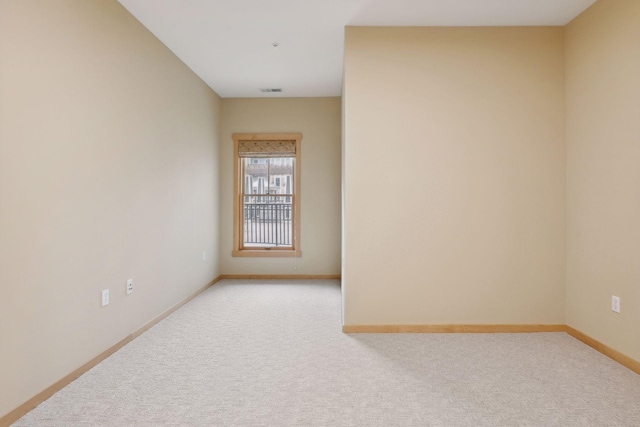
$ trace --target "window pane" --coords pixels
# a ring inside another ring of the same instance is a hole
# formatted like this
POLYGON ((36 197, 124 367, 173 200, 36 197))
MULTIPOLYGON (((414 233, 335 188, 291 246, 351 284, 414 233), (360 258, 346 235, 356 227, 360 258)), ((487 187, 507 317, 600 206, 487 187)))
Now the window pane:
POLYGON ((244 205, 244 247, 292 247, 292 242, 293 196, 293 176, 294 158, 244 158, 245 179, 244 186, 245 190, 244 205))
POLYGON ((273 196, 249 197, 245 197, 244 212, 244 247, 292 247, 292 220, 293 216, 292 207, 292 197, 288 196, 273 196))

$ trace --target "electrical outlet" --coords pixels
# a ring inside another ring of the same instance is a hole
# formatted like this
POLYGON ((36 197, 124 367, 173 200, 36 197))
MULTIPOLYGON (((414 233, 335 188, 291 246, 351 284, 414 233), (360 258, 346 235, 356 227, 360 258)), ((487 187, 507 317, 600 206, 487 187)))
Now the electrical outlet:
POLYGON ((109 289, 107 289, 102 291, 102 305, 103 307, 109 304, 109 289))
POLYGON ((126 289, 126 294, 128 295, 132 293, 133 291, 133 279, 129 279, 127 280, 126 289))
POLYGON ((619 313, 621 312, 620 305, 620 298, 614 295, 612 295, 612 306, 611 308, 613 312, 619 313))

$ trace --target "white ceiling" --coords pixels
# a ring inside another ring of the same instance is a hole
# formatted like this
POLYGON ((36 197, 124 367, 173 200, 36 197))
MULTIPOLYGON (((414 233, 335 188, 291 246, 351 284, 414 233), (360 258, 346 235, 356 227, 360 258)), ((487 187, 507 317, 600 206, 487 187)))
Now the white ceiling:
POLYGON ((222 97, 266 97, 281 96, 294 97, 337 96, 341 94, 343 59, 344 26, 505 26, 564 25, 592 4, 596 0, 119 0, 131 13, 222 97), (260 92, 259 88, 283 88, 282 94, 267 94, 260 92), (273 42, 280 43, 277 48, 272 47, 273 42))

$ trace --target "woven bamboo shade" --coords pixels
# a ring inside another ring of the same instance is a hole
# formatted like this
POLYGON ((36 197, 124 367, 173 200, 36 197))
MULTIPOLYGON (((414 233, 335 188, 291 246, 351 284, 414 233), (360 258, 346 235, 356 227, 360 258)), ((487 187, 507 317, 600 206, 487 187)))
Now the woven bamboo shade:
POLYGON ((277 157, 277 158, 290 157, 296 157, 296 140, 238 140, 238 157, 264 158, 277 157))

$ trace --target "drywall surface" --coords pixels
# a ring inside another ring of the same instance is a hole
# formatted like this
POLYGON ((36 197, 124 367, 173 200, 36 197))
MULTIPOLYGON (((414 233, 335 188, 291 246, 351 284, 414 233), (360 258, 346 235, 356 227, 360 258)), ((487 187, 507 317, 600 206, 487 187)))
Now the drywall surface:
POLYGON ((350 27, 346 29, 344 100, 345 146, 343 280, 345 324, 564 324, 565 296, 565 186, 563 28, 414 28, 350 27))
POLYGON ((218 143, 220 98, 114 0, 95 1, 71 0, 41 1, 0 1, 0 416, 4 415, 203 286, 218 275, 218 143), (110 289, 110 305, 101 308, 101 290, 110 289), (134 279, 134 293, 127 296, 124 287, 128 278, 134 279))
POLYGON ((223 274, 340 275, 340 247, 341 225, 340 210, 341 152, 341 101, 339 97, 321 98, 254 98, 222 99, 222 123, 220 140, 221 202, 221 269, 223 274), (233 133, 301 133, 301 230, 300 243, 302 258, 249 258, 232 256, 233 236, 233 133))
POLYGON ((640 359, 640 220, 640 2, 634 0, 599 0, 566 27, 567 191, 567 321, 569 325, 635 359, 640 359), (611 311, 612 294, 621 297, 621 314, 611 311))

